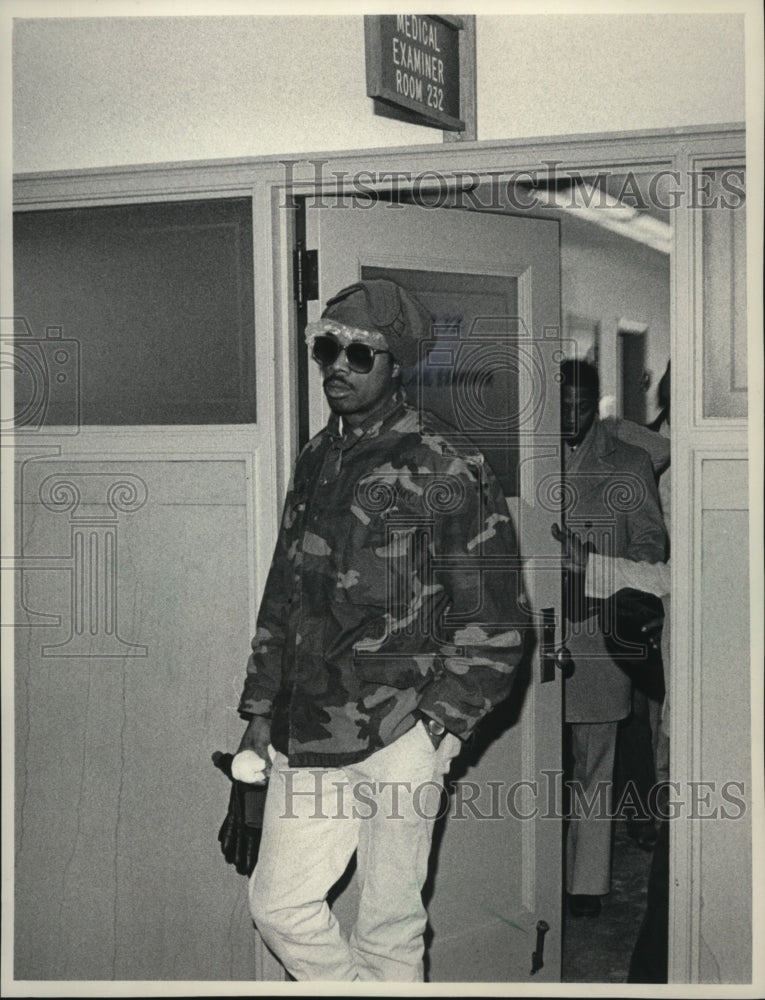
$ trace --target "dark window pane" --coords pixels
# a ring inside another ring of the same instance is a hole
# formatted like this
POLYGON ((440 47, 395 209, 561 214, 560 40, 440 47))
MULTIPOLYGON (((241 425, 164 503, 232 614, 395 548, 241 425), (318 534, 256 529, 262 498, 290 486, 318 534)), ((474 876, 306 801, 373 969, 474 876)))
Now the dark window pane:
POLYGON ((518 278, 496 275, 442 272, 363 265, 363 279, 390 278, 417 296, 434 318, 433 339, 434 348, 424 361, 402 374, 409 401, 433 412, 473 441, 490 464, 508 496, 518 496, 519 428, 527 423, 534 400, 519 396, 519 373, 522 368, 535 368, 526 361, 528 350, 519 337, 518 278))
POLYGON ((255 421, 254 324, 251 199, 241 198, 16 213, 14 223, 16 415, 18 425, 139 425, 251 423, 255 421))

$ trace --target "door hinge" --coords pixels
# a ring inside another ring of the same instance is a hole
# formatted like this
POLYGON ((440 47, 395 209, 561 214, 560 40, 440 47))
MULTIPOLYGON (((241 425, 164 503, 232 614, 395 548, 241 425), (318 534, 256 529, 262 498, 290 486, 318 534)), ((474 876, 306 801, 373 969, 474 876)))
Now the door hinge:
POLYGON ((295 296, 298 308, 302 308, 308 301, 317 300, 319 296, 318 281, 318 250, 307 250, 301 241, 299 242, 294 252, 294 280, 295 296))

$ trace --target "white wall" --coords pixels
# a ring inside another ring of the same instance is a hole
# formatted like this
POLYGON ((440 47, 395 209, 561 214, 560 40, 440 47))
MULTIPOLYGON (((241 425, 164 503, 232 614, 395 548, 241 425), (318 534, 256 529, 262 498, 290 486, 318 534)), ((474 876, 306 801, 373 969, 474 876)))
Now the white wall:
MULTIPOLYGON (((83 17, 27 19, 29 14, 70 12, 100 14, 124 8, 88 2, 73 7, 10 3, 4 12, 27 14, 13 24, 13 166, 18 172, 442 142, 441 132, 374 116, 365 85, 363 21, 362 16, 83 17)), ((738 121, 744 119, 743 15, 737 14, 589 16, 477 16, 478 138, 489 139, 738 121)), ((254 2, 238 3, 236 11, 258 9, 254 2)), ((147 12, 156 3, 127 8, 147 12)))
POLYGON ((667 127, 744 120, 744 18, 741 14, 706 15, 690 14, 629 14, 478 17, 478 55, 477 60, 479 139, 667 127))
POLYGON ((600 323, 600 353, 601 395, 618 396, 619 362, 617 345, 619 320, 627 319, 647 326, 646 345, 646 369, 652 373, 652 383, 647 396, 647 416, 650 420, 658 413, 655 403, 656 387, 670 357, 670 276, 668 255, 569 216, 564 216, 561 223, 561 254, 563 323, 569 311, 600 323))

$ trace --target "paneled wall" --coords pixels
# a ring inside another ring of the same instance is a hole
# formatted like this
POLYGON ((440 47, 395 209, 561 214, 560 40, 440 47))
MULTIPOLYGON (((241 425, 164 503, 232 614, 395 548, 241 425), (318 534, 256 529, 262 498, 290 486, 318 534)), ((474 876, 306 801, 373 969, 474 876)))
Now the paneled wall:
POLYGON ((702 452, 697 465, 700 481, 700 559, 703 570, 699 608, 701 624, 697 647, 700 671, 701 730, 717 737, 702 741, 701 754, 702 781, 697 808, 701 870, 705 873, 701 915, 702 942, 699 954, 701 982, 747 982, 751 976, 752 958, 749 934, 752 916, 752 898, 747 875, 752 865, 752 827, 747 804, 751 802, 751 729, 749 711, 752 694, 748 667, 749 597, 749 534, 747 462, 702 452))
POLYGON ((247 913, 245 883, 223 860, 216 837, 227 808, 230 783, 210 762, 213 750, 235 748, 243 726, 235 712, 251 628, 249 595, 253 546, 248 527, 249 466, 244 459, 112 461, 21 456, 17 466, 17 529, 19 620, 39 626, 17 630, 16 731, 16 979, 247 979, 255 976, 255 936, 247 913))
POLYGON ((744 179, 743 165, 703 169, 705 200, 718 202, 721 207, 708 209, 701 214, 697 238, 701 240, 700 309, 702 332, 703 395, 701 405, 703 417, 709 419, 729 418, 746 419, 748 410, 747 321, 746 285, 747 281, 746 228, 746 213, 742 190, 744 179), (722 205, 725 200, 733 207, 726 210, 722 205))
POLYGON ((677 217, 679 254, 674 289, 678 305, 673 351, 672 441, 673 609, 681 608, 686 620, 672 629, 671 740, 671 774, 682 798, 682 815, 672 825, 671 877, 676 890, 670 913, 674 951, 670 968, 678 982, 750 983, 753 951, 752 926, 752 809, 760 793, 752 786, 751 723, 753 688, 750 605, 748 405, 745 362, 748 331, 746 300, 746 219, 743 192, 743 157, 704 142, 690 144, 679 164, 699 181, 703 207, 677 217))

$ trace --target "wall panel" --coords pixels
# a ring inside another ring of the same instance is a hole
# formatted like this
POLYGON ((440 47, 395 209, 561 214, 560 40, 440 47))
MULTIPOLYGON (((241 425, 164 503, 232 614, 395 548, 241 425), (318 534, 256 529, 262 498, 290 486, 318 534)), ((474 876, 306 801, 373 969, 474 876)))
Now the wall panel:
POLYGON ((224 863, 216 837, 228 803, 229 782, 211 763, 212 750, 234 748, 242 731, 236 708, 251 631, 247 534, 248 486, 244 461, 63 461, 45 459, 24 464, 17 507, 18 547, 24 567, 21 591, 28 609, 57 614, 62 624, 19 631, 17 650, 17 762, 16 977, 23 979, 205 979, 254 977, 255 936, 247 915, 245 881, 224 863), (113 563, 99 562, 100 579, 85 571, 85 632, 77 649, 63 643, 77 636, 77 612, 71 607, 79 570, 71 552, 72 536, 84 529, 91 534, 114 532, 113 563), (129 476, 144 485, 144 501, 131 512, 116 511, 106 503, 108 484, 129 476), (105 619, 88 613, 104 599, 105 575, 114 570, 117 635, 108 633, 105 619), (80 490, 79 505, 54 510, 49 497, 51 476, 80 490))
POLYGON ((700 978, 702 982, 743 983, 751 980, 752 960, 751 935, 752 901, 750 882, 746 874, 752 869, 751 700, 748 580, 749 560, 748 488, 746 460, 706 459, 702 464, 701 558, 703 569, 699 623, 700 627, 701 781, 700 795, 709 796, 709 806, 699 797, 700 860, 704 874, 701 920, 700 978))

